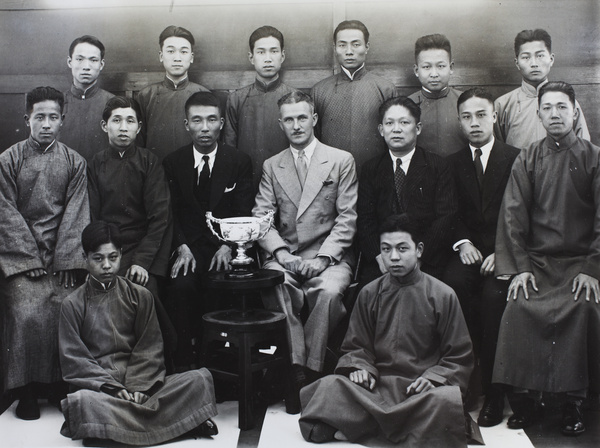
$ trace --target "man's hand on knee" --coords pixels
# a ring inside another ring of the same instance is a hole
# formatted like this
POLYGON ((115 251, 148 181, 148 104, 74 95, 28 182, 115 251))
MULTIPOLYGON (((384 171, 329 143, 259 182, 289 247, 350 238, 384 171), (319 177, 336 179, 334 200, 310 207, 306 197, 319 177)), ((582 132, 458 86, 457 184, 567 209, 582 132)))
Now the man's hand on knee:
POLYGON ((330 262, 328 258, 320 256, 315 258, 307 260, 303 260, 298 267, 298 274, 307 279, 315 277, 319 275, 329 266, 330 262))
POLYGON ((218 271, 225 270, 230 267, 230 263, 232 259, 232 251, 230 247, 225 244, 223 244, 217 251, 213 257, 209 267, 209 271, 214 269, 218 271))
POLYGON ((376 384, 376 380, 370 373, 363 369, 359 370, 356 370, 350 373, 349 376, 350 381, 359 385, 363 387, 368 390, 373 390, 376 384))
POLYGON ((303 261, 301 257, 291 254, 287 248, 281 248, 276 250, 273 254, 278 263, 282 266, 287 270, 298 274, 298 268, 302 261, 303 261))
POLYGON ((188 271, 195 272, 196 266, 196 261, 190 249, 186 244, 183 244, 177 248, 177 258, 172 267, 170 275, 171 275, 171 278, 176 278, 180 271, 183 267, 183 276, 187 275, 188 271))
POLYGON ((407 395, 409 396, 422 393, 434 388, 435 386, 427 378, 420 377, 412 383, 407 387, 407 395))
POLYGON ((586 274, 580 273, 575 278, 573 282, 572 292, 574 293, 574 300, 577 301, 581 292, 585 289, 586 293, 585 300, 589 302, 592 295, 596 303, 600 303, 600 289, 599 282, 597 279, 586 274))
POLYGON ((519 289, 522 288, 524 292, 525 299, 529 299, 528 287, 528 283, 530 283, 533 290, 537 292, 538 288, 536 282, 535 277, 532 272, 524 272, 515 276, 512 280, 510 284, 508 292, 507 301, 511 299, 516 300, 518 295, 519 289))

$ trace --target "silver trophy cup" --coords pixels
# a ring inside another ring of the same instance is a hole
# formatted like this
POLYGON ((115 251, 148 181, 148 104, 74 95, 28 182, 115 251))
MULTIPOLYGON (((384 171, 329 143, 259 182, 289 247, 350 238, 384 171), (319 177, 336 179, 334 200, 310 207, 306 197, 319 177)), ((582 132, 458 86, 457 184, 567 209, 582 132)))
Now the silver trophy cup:
POLYGON ((237 256, 231 261, 232 271, 226 275, 229 278, 251 278, 254 274, 250 266, 254 260, 245 253, 247 244, 261 239, 269 230, 273 222, 274 210, 269 210, 262 218, 250 217, 234 217, 221 219, 213 217, 212 212, 206 212, 206 218, 207 226, 218 239, 224 242, 237 244, 237 256), (219 224, 219 234, 213 227, 213 223, 219 224))

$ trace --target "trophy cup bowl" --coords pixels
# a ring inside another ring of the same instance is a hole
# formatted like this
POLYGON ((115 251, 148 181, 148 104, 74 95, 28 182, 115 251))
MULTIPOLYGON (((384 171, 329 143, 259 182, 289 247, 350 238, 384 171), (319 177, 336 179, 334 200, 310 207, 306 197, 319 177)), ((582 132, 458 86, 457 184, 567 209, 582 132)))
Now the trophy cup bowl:
POLYGON ((206 218, 207 226, 216 237, 223 242, 237 244, 237 255, 231 262, 232 269, 230 273, 226 274, 226 278, 250 278, 255 275, 250 266, 254 260, 245 254, 246 245, 262 238, 268 231, 271 227, 274 215, 274 211, 270 210, 262 218, 252 217, 234 217, 221 219, 213 217, 212 212, 206 212, 206 218), (219 232, 215 231, 212 223, 219 224, 219 232))

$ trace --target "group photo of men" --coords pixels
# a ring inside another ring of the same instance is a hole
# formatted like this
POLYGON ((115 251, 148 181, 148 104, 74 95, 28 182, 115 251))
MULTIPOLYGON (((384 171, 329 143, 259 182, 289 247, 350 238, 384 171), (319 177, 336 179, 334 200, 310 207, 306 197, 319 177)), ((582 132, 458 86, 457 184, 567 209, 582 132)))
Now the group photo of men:
MULTIPOLYGON (((144 11, 160 27, 143 29, 153 42, 141 44, 130 17, 129 30, 108 21, 119 11, 133 11, 132 5, 86 10, 51 8, 9 9, 5 21, 15 33, 18 16, 47 20, 61 12, 96 22, 65 25, 58 40, 42 44, 46 58, 61 60, 63 75, 0 73, 0 97, 7 96, 0 162, 0 374, 3 416, 24 421, 44 420, 40 405, 47 401, 65 416, 59 433, 86 446, 148 446, 195 438, 220 440, 217 404, 238 398, 225 383, 213 379, 205 358, 203 314, 234 305, 206 285, 208 272, 230 271, 237 247, 218 238, 206 218, 275 217, 249 254, 256 260, 253 268, 281 272, 283 283, 262 290, 252 304, 285 315, 286 365, 280 373, 267 368, 256 381, 257 400, 283 404, 286 414, 296 416, 294 435, 312 443, 362 443, 369 446, 458 447, 484 442, 480 430, 502 426, 510 432, 542 427, 568 446, 574 440, 600 440, 600 136, 599 93, 600 37, 571 42, 570 21, 543 9, 539 3, 509 1, 501 10, 484 0, 460 0, 460 7, 476 16, 499 14, 502 30, 494 24, 494 41, 477 22, 465 32, 469 40, 439 16, 440 0, 418 6, 400 1, 373 2, 373 12, 360 2, 344 2, 344 15, 330 2, 309 2, 315 23, 291 20, 295 4, 194 5, 144 11), (396 13, 409 4, 424 16, 408 27, 383 25, 387 7, 396 13), (250 25, 228 13, 273 7, 272 14, 251 14, 250 25), (587 47, 585 64, 558 50, 587 47), (323 18, 330 21, 308 38, 302 50, 303 26, 316 29, 323 18), (227 49, 243 47, 243 64, 228 60, 227 49), (384 50, 390 37, 407 58, 384 50), (224 42, 207 29, 226 28, 224 42), (533 16, 510 23, 515 14, 526 12, 533 16), (305 63, 314 44, 314 67, 305 63), (198 14, 207 30, 196 24, 190 14, 198 14)), ((585 0, 572 17, 588 17, 587 27, 597 26, 598 4, 585 0)))

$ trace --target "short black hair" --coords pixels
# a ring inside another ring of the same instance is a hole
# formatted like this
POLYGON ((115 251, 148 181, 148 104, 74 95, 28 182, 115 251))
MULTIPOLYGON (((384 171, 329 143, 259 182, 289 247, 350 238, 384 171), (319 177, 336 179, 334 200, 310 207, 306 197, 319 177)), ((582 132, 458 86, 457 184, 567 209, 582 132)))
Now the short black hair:
POLYGON ((402 106, 408 109, 410 113, 418 124, 420 122, 421 112, 420 106, 408 97, 404 96, 399 96, 390 98, 380 105, 379 110, 379 123, 382 123, 386 112, 393 106, 402 106))
POLYGON ((384 233, 403 232, 410 234, 415 245, 422 241, 421 231, 415 221, 410 218, 408 214, 404 213, 405 214, 396 214, 388 216, 379 226, 379 236, 383 235, 384 233))
POLYGON ((552 41, 551 37, 548 32, 543 29, 536 29, 534 30, 524 30, 518 33, 515 38, 514 45, 515 56, 518 57, 520 52, 520 48, 523 44, 531 42, 540 41, 544 42, 548 52, 552 53, 552 41))
POLYGON ((105 51, 105 47, 102 43, 97 37, 90 35, 83 35, 83 36, 76 38, 71 44, 69 48, 69 57, 73 58, 73 53, 76 46, 81 43, 87 43, 92 45, 96 47, 100 50, 101 55, 101 59, 104 59, 105 51))
POLYGON ((448 53, 450 62, 452 59, 451 46, 450 42, 446 36, 442 34, 432 34, 419 37, 415 43, 415 52, 414 54, 416 63, 419 54, 423 51, 435 49, 445 50, 448 53))
POLYGON ((571 103, 574 108, 576 103, 575 92, 572 86, 566 82, 558 81, 553 81, 545 84, 539 89, 538 96, 538 108, 541 104, 542 98, 545 93, 550 92, 560 92, 564 93, 568 96, 571 103))
POLYGON ((31 114, 34 104, 39 103, 45 101, 53 101, 57 102, 60 108, 61 114, 63 113, 64 107, 64 97, 63 93, 52 87, 48 86, 43 87, 41 86, 35 88, 26 94, 26 110, 27 114, 31 114))
POLYGON ((333 38, 334 44, 337 40, 337 35, 340 31, 349 29, 353 29, 361 31, 363 35, 365 40, 365 44, 369 43, 369 32, 367 28, 361 21, 355 20, 347 20, 338 24, 334 31, 333 38))
POLYGON ((486 90, 482 88, 478 87, 474 87, 467 90, 462 93, 459 97, 457 101, 457 110, 459 109, 460 105, 469 99, 475 97, 484 99, 494 105, 494 99, 492 95, 486 90))
POLYGON ((186 39, 190 44, 193 50, 195 43, 195 39, 190 31, 182 27, 172 25, 165 28, 161 33, 159 37, 159 46, 162 51, 164 42, 167 38, 172 37, 180 37, 186 39))
POLYGON ((212 106, 216 107, 219 111, 219 116, 222 117, 223 115, 221 109, 221 103, 217 97, 211 92, 196 92, 189 97, 184 106, 185 110, 186 117, 187 117, 189 110, 192 106, 212 106))
POLYGON ((280 98, 277 102, 278 108, 280 108, 285 104, 294 104, 303 102, 307 102, 310 106, 312 111, 314 112, 315 108, 314 102, 310 94, 300 91, 293 91, 287 94, 286 94, 280 98))
POLYGON ((110 117, 113 110, 120 108, 131 108, 135 111, 137 120, 138 122, 141 121, 141 111, 140 107, 138 103, 135 99, 121 96, 116 96, 111 98, 107 101, 104 109, 102 114, 102 118, 106 123, 110 117))
POLYGON ((256 41, 263 38, 272 37, 276 38, 279 42, 282 51, 284 48, 284 39, 283 35, 279 30, 274 27, 265 25, 255 30, 250 36, 249 40, 249 44, 250 52, 253 52, 256 41))
POLYGON ((95 221, 86 226, 82 232, 81 241, 84 253, 88 254, 90 252, 96 251, 101 245, 112 243, 117 249, 121 250, 123 245, 122 242, 121 232, 116 224, 98 220, 100 221, 95 221))

